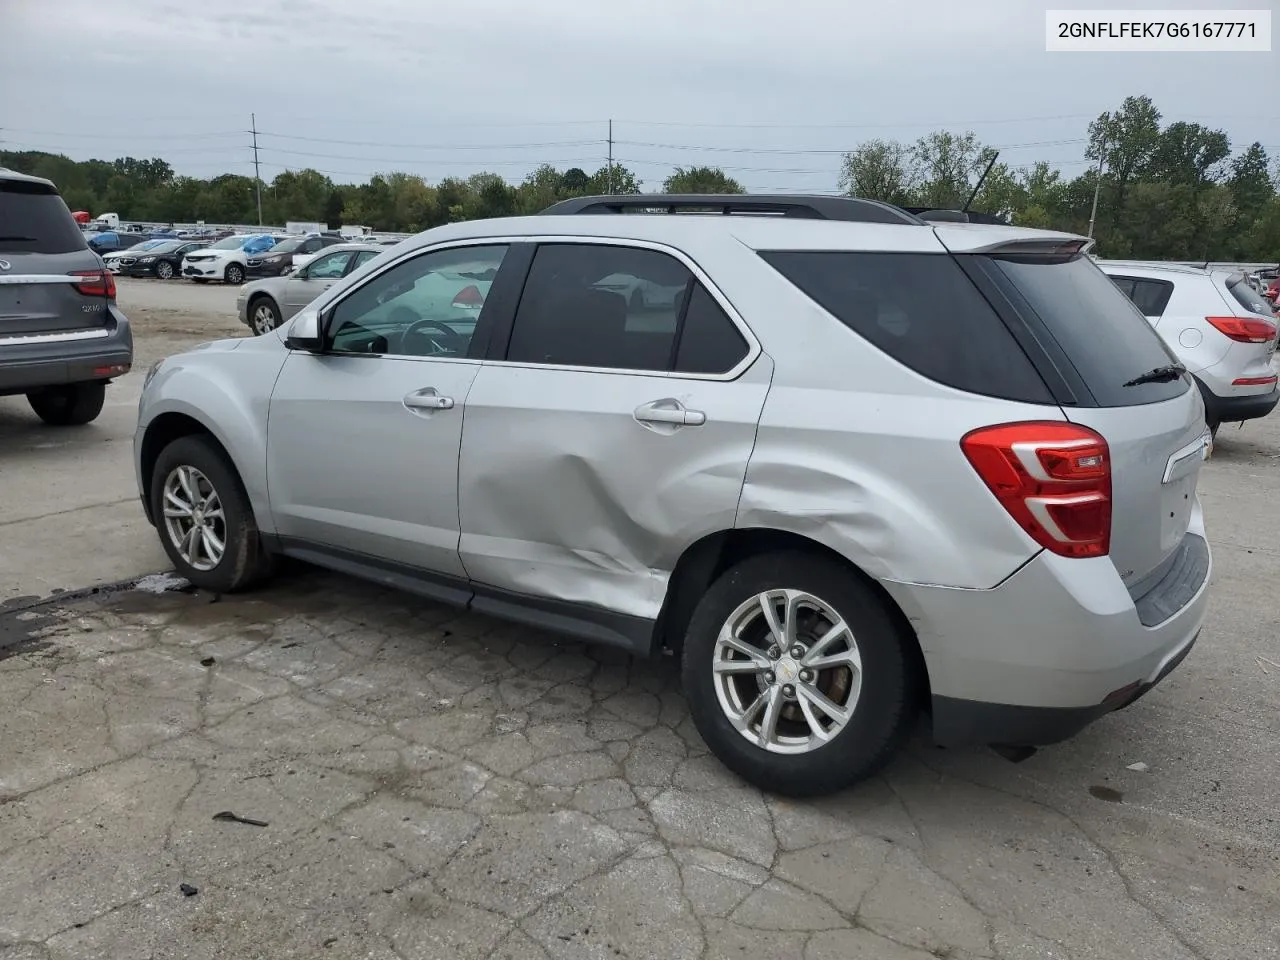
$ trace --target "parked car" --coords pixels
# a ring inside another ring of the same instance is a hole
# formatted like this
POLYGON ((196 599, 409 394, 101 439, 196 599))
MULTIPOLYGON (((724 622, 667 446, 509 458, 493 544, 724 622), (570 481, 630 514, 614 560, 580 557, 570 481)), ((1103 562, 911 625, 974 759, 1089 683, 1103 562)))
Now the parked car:
POLYGON ((200 588, 225 593, 263 582, 280 554, 634 653, 678 656, 693 721, 715 755, 745 779, 775 792, 830 792, 869 775, 891 756, 924 707, 939 743, 1051 744, 1148 692, 1187 656, 1204 620, 1211 560, 1195 485, 1209 441, 1200 394, 1157 335, 1085 253, 1092 241, 1066 234, 986 224, 931 224, 889 204, 835 197, 581 197, 534 216, 450 224, 423 233, 338 281, 276 332, 214 343, 159 362, 145 378, 133 451, 142 503, 177 571, 200 588), (627 299, 596 284, 618 274, 686 291, 668 325, 636 324, 627 299), (674 211, 724 202, 725 216, 624 213, 633 204, 674 211), (478 311, 458 297, 482 283, 489 291, 478 311))
POLYGON ((293 316, 338 280, 381 254, 383 249, 366 244, 355 243, 332 246, 306 265, 288 275, 251 281, 240 288, 237 301, 238 318, 256 335, 268 333, 293 316))
POLYGON ((96 254, 103 255, 131 248, 149 238, 143 234, 132 234, 122 231, 107 230, 100 232, 94 232, 86 237, 87 244, 96 254))
POLYGON ((278 277, 302 266, 323 249, 345 242, 339 234, 313 234, 286 238, 264 252, 249 258, 246 264, 248 277, 278 277))
POLYGON ((217 241, 183 257, 181 275, 202 284, 214 279, 238 286, 246 280, 248 258, 260 255, 287 237, 267 234, 250 234, 246 235, 233 235, 217 241))
POLYGON ((98 255, 92 251, 52 181, 0 168, 0 396, 25 395, 34 412, 47 423, 57 425, 82 425, 95 419, 103 408, 106 385, 129 371, 133 361, 133 341, 129 323, 117 306, 115 280, 98 255))
POLYGON ((132 277, 154 277, 167 280, 179 275, 186 255, 203 249, 209 244, 206 240, 157 240, 154 245, 144 244, 133 250, 123 252, 116 261, 116 272, 132 277))
POLYGON ((146 251, 163 245, 167 241, 161 240, 147 240, 127 248, 116 250, 102 255, 104 265, 114 274, 120 274, 120 263, 122 259, 127 257, 132 260, 146 251))
POLYGON ((1268 415, 1280 399, 1272 360, 1277 348, 1277 325, 1272 314, 1240 274, 1174 265, 1100 261, 1099 265, 1143 314, 1198 386, 1204 402, 1206 420, 1214 435, 1223 422, 1240 422, 1268 415))

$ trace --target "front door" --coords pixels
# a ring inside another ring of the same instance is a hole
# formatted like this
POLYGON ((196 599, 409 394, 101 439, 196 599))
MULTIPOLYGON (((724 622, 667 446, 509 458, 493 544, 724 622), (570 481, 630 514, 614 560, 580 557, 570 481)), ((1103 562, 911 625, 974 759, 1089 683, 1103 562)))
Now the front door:
POLYGON ((746 468, 771 376, 771 361, 754 348, 721 301, 677 255, 626 245, 564 242, 541 244, 534 256, 505 349, 495 341, 496 356, 484 364, 469 394, 459 475, 462 560, 472 581, 506 591, 584 604, 649 620, 658 615, 672 568, 684 549, 705 535, 733 527, 746 468), (680 288, 675 297, 636 297, 634 291, 680 288))
POLYGON ((479 312, 451 305, 460 289, 491 282, 506 252, 503 246, 474 246, 429 252, 401 261, 348 292, 323 314, 332 343, 323 353, 293 352, 286 362, 272 394, 267 442, 269 496, 278 535, 454 578, 465 575, 458 554, 457 472, 464 408, 480 363, 468 355, 479 312))
POLYGON ((338 251, 330 253, 322 253, 285 282, 282 296, 286 319, 299 311, 318 297, 334 283, 345 275, 351 256, 351 251, 338 251))

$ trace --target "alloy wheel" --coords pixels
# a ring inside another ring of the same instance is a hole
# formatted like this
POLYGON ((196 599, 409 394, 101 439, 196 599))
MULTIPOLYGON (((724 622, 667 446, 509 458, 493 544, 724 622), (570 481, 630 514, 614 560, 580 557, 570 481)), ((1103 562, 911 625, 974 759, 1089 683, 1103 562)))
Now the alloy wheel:
POLYGON ((226 521, 220 497, 205 474, 190 465, 180 465, 173 468, 166 477, 163 489, 163 509, 165 529, 170 541, 184 561, 197 571, 210 571, 222 561, 226 547, 227 532, 226 521))
POLYGON ((770 753, 803 754, 823 747, 843 731, 854 713, 862 686, 862 660, 853 632, 831 605, 815 595, 791 588, 760 592, 743 603, 726 619, 717 637, 711 666, 718 701, 728 721, 744 738, 770 753))

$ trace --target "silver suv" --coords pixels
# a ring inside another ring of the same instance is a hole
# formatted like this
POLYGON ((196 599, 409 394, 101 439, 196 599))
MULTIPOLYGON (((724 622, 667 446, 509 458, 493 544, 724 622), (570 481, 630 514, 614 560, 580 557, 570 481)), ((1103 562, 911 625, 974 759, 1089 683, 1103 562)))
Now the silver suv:
POLYGON ((134 343, 128 322, 116 305, 116 281, 99 256, 92 251, 52 181, 0 168, 0 396, 25 395, 34 412, 48 424, 77 426, 94 420, 103 408, 107 383, 131 370, 134 343))
POLYGON ((220 341, 160 363, 146 377, 134 449, 143 505, 180 574, 209 591, 232 591, 263 580, 280 554, 634 653, 678 655, 692 716, 715 755, 751 783, 794 795, 830 792, 868 775, 891 755, 923 707, 938 742, 1033 746, 1056 742, 1147 692, 1185 657, 1202 627, 1211 562, 1195 486, 1208 441, 1201 396, 1156 335, 1087 255, 1083 237, 1000 226, 933 222, 879 202, 817 197, 602 197, 567 201, 538 216, 452 224, 416 236, 345 277, 285 325, 260 337, 220 341), (630 298, 619 289, 678 289, 677 297, 630 298))

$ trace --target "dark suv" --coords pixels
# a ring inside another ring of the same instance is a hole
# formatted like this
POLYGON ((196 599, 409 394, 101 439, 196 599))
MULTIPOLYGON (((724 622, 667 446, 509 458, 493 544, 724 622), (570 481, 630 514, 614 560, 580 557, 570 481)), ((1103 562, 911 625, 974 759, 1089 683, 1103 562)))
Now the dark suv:
POLYGON ((85 424, 95 419, 102 409, 107 383, 130 370, 133 360, 133 337, 127 320, 117 307, 115 280, 98 255, 92 251, 52 182, 0 167, 0 396, 25 394, 33 410, 47 423, 61 425, 85 424))

